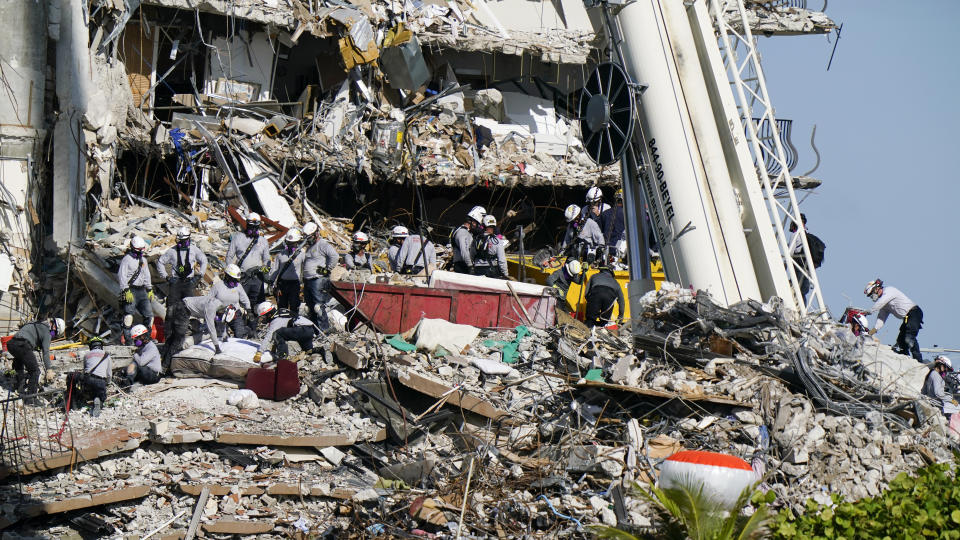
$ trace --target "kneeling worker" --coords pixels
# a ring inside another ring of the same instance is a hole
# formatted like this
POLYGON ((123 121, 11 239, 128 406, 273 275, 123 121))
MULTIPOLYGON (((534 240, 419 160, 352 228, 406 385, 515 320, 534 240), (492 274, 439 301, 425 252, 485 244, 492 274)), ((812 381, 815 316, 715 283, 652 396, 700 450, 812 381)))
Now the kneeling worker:
POLYGON ((125 378, 127 387, 137 382, 144 384, 153 384, 159 381, 162 361, 157 345, 150 337, 148 329, 143 325, 135 325, 130 332, 132 341, 136 349, 133 355, 133 361, 127 366, 125 378))
POLYGON ((92 337, 88 344, 89 350, 83 357, 84 371, 80 373, 75 372, 68 375, 67 389, 66 394, 74 405, 85 403, 92 399, 93 403, 90 414, 93 418, 100 415, 102 405, 106 400, 106 390, 112 373, 110 355, 103 350, 103 340, 99 337, 92 337))
POLYGON ((550 274, 547 278, 545 284, 549 287, 553 287, 558 293, 560 299, 565 301, 567 294, 572 283, 582 284, 584 277, 582 265, 577 259, 569 259, 564 266, 550 274))
POLYGON ((313 338, 318 334, 317 327, 308 318, 298 315, 294 317, 288 312, 284 310, 278 310, 272 303, 265 301, 257 306, 257 313, 262 323, 268 323, 265 334, 258 351, 254 356, 254 362, 260 362, 263 350, 272 344, 271 350, 274 355, 275 359, 286 359, 289 353, 287 341, 296 341, 302 350, 308 352, 313 352, 313 338))
POLYGON ((607 266, 603 266, 587 283, 585 295, 587 303, 585 311, 585 324, 590 327, 608 324, 611 318, 615 301, 619 311, 619 320, 622 321, 625 304, 623 293, 611 269, 607 266))
POLYGON ((950 359, 944 356, 937 356, 934 361, 933 367, 927 375, 924 382, 921 393, 925 396, 929 397, 942 411, 947 404, 958 405, 957 400, 950 394, 945 391, 945 379, 948 372, 952 371, 952 363, 950 359))

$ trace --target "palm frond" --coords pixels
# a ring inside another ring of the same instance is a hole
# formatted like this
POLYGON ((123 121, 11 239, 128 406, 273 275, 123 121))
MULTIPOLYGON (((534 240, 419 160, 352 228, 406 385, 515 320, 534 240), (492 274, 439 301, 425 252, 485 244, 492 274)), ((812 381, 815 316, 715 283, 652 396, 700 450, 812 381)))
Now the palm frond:
POLYGON ((623 540, 639 540, 637 537, 629 533, 613 527, 605 525, 589 525, 587 528, 593 532, 597 537, 602 539, 623 540))

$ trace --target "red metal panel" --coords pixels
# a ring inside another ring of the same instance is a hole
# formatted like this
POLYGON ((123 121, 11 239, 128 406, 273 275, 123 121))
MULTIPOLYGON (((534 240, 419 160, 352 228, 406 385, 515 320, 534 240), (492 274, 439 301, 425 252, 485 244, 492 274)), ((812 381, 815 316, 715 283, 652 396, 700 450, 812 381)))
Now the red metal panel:
POLYGON ((497 316, 500 302, 499 293, 474 291, 457 291, 458 300, 457 309, 454 314, 457 324, 467 324, 481 328, 488 328, 497 326, 497 316))
POLYGON ((424 294, 418 290, 412 290, 407 294, 403 316, 403 332, 417 325, 422 318, 436 318, 448 320, 452 322, 459 322, 452 318, 451 307, 453 295, 447 295, 440 296, 433 294, 424 294))

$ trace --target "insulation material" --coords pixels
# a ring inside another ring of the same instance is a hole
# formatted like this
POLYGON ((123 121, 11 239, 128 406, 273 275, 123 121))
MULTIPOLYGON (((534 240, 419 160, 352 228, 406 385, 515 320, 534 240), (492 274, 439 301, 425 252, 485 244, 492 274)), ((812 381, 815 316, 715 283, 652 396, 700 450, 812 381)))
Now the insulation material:
POLYGON ((446 351, 456 354, 460 353, 464 348, 477 338, 480 332, 478 328, 468 325, 455 324, 442 319, 422 319, 413 331, 416 338, 415 342, 418 349, 436 353, 438 347, 443 347, 446 351))
POLYGON ((286 199, 282 197, 273 180, 278 178, 274 172, 265 170, 261 165, 252 159, 241 154, 240 159, 246 173, 250 179, 260 178, 252 183, 265 214, 269 218, 288 228, 296 225, 297 220, 286 199))

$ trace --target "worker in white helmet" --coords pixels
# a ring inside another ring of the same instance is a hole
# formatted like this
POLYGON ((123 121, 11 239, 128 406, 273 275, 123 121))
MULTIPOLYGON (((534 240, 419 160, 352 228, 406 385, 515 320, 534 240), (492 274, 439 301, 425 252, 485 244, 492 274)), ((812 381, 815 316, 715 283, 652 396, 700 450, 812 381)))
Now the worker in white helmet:
POLYGON ((322 330, 327 330, 330 326, 325 306, 330 299, 330 273, 339 264, 340 256, 334 247, 319 235, 319 228, 315 223, 309 222, 304 226, 305 240, 306 245, 303 266, 303 287, 305 300, 312 319, 322 330))
POLYGON ((590 217, 599 223, 601 214, 611 208, 609 204, 603 202, 603 194, 601 188, 594 186, 588 189, 585 198, 585 203, 581 211, 582 217, 590 217))
POLYGON ((365 269, 373 272, 373 256, 368 252, 369 240, 368 234, 358 231, 352 237, 352 241, 350 253, 346 254, 344 257, 345 266, 351 270, 356 270, 365 269))
POLYGON ((452 270, 459 273, 469 274, 474 272, 475 242, 482 232, 482 222, 486 213, 484 207, 476 206, 467 214, 465 222, 451 233, 450 241, 452 252, 452 270))
POLYGON ((185 297, 194 296, 197 283, 204 274, 207 267, 207 258, 200 248, 192 243, 190 230, 185 226, 178 230, 176 237, 176 243, 161 256, 157 263, 157 272, 160 278, 167 280, 169 284, 166 305, 168 309, 185 297), (168 265, 171 269, 170 273, 166 272, 168 265))
POLYGON ((7 343, 7 349, 13 357, 13 368, 16 373, 14 384, 16 390, 20 396, 25 398, 27 404, 37 403, 33 396, 38 392, 41 375, 40 364, 35 353, 39 351, 46 373, 45 378, 47 382, 52 382, 56 377, 50 358, 50 344, 52 339, 63 336, 65 332, 65 323, 63 319, 53 318, 46 321, 35 321, 24 324, 7 343))
POLYGON ((565 217, 568 223, 564 238, 560 246, 560 251, 570 257, 593 262, 596 248, 604 245, 605 241, 602 233, 596 222, 590 217, 583 217, 577 204, 570 204, 565 211, 565 217))
POLYGON ((127 366, 125 376, 126 386, 131 386, 135 383, 153 384, 159 381, 162 368, 162 359, 156 344, 151 338, 150 331, 143 325, 136 325, 131 330, 131 338, 135 351, 133 355, 133 361, 127 366))
POLYGON ((614 302, 618 306, 619 318, 621 322, 626 306, 623 292, 610 267, 605 264, 587 281, 584 297, 586 301, 585 314, 585 323, 588 327, 603 326, 611 321, 614 302))
POLYGON ((305 254, 305 248, 303 242, 303 235, 299 229, 293 228, 286 233, 282 249, 274 261, 268 279, 272 283, 279 309, 287 309, 294 313, 299 313, 301 302, 301 287, 305 254))
POLYGON ((400 268, 400 273, 410 275, 416 275, 421 273, 427 266, 436 264, 436 253, 432 242, 428 239, 419 234, 413 234, 406 237, 397 255, 397 261, 400 268))
POLYGON ((484 232, 478 237, 476 244, 474 266, 476 275, 502 279, 507 279, 507 263, 505 253, 505 239, 497 233, 497 224, 495 216, 489 214, 483 217, 484 232))
POLYGON ((877 279, 868 283, 863 293, 875 302, 870 309, 863 311, 868 315, 876 312, 877 316, 873 329, 868 332, 871 336, 881 329, 890 314, 902 320, 897 339, 893 349, 901 354, 908 354, 918 361, 923 361, 917 338, 923 322, 923 313, 917 304, 896 288, 884 285, 883 280, 877 279))
POLYGON ((122 338, 125 342, 130 336, 130 329, 134 322, 134 317, 139 314, 142 318, 145 326, 152 327, 153 313, 152 301, 154 297, 150 268, 145 253, 147 245, 143 238, 135 236, 130 240, 127 252, 121 260, 117 274, 117 279, 122 289, 121 302, 124 313, 122 338))
POLYGON ((397 225, 393 228, 391 232, 390 246, 388 250, 388 260, 391 270, 395 272, 399 272, 402 266, 399 261, 398 256, 403 243, 409 235, 409 231, 406 227, 397 225))
POLYGON ((236 232, 231 236, 226 258, 226 264, 235 264, 241 269, 241 284, 246 292, 249 299, 255 303, 263 301, 265 294, 265 281, 270 269, 270 258, 268 241, 261 235, 261 218, 258 213, 251 212, 246 216, 244 232, 236 232))
POLYGON ((956 398, 945 390, 945 380, 948 374, 953 371, 952 362, 947 356, 940 355, 935 358, 932 368, 927 375, 924 381, 921 393, 932 400, 939 409, 943 410, 946 405, 951 404, 956 407, 959 404, 956 398))
POLYGON ((265 302, 259 305, 257 310, 260 314, 261 323, 267 325, 264 337, 254 357, 254 362, 260 363, 264 351, 270 348, 274 359, 287 359, 289 352, 287 342, 295 340, 304 352, 319 352, 313 345, 313 339, 320 334, 320 330, 311 320, 297 314, 293 314, 286 310, 279 310, 265 302))
POLYGON ((582 284, 584 279, 583 268, 581 262, 575 259, 569 259, 561 268, 551 273, 547 278, 545 283, 548 287, 552 287, 557 290, 559 298, 565 299, 572 283, 582 284))

